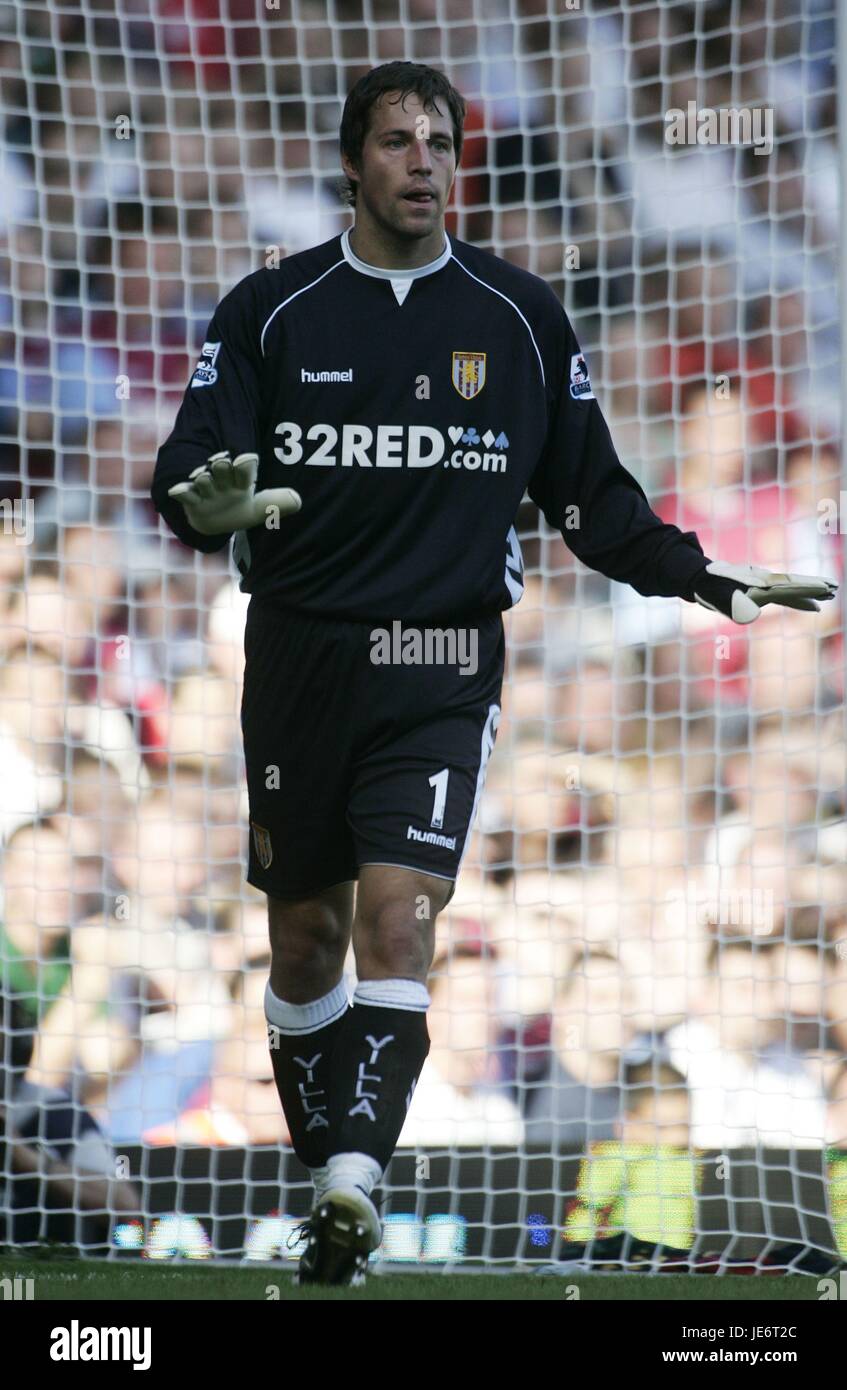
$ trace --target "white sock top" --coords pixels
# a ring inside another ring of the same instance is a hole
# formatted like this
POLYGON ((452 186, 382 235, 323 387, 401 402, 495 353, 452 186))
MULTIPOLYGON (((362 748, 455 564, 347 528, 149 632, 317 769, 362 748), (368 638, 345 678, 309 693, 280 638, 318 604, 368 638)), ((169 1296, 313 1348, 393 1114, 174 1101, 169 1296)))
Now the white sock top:
POLYGON ((266 1020, 286 1036, 314 1032, 332 1022, 343 1014, 349 1005, 345 983, 343 977, 336 987, 325 996, 305 1004, 293 1004, 280 999, 274 993, 268 980, 264 1001, 266 1020))
POLYGON ((385 980, 362 981, 357 984, 353 997, 353 1005, 364 1004, 424 1012, 430 1005, 431 999, 425 985, 417 981, 405 979, 389 979, 385 980))

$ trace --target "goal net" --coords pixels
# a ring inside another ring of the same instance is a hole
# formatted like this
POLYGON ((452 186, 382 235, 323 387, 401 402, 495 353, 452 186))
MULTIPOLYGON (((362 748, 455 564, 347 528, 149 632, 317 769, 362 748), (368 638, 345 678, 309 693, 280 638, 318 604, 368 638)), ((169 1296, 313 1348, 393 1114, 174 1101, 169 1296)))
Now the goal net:
MULTIPOLYGON (((442 68, 468 101, 464 152, 447 221, 448 232, 541 275, 568 309, 620 456, 662 518, 698 535, 709 557, 843 581, 836 6, 833 0, 368 0, 23 0, 0 4, 0 479, 3 623, 0 627, 0 1058, 0 1244, 24 1247, 55 1240, 120 1259, 229 1258, 289 1264, 311 1190, 292 1150, 272 1079, 263 997, 269 962, 265 897, 244 882, 247 815, 239 720, 246 599, 229 552, 202 557, 174 540, 149 503, 151 474, 221 296, 250 271, 337 236, 352 220, 339 194, 338 128, 346 92, 370 66, 405 58, 442 68)), ((384 1185, 382 1263, 518 1266, 827 1270, 847 1257, 847 869, 844 612, 840 597, 816 614, 767 609, 750 629, 677 599, 648 598, 585 568, 526 500, 517 517, 527 592, 507 618, 508 669, 496 746, 455 897, 437 924, 428 1060, 384 1185)))

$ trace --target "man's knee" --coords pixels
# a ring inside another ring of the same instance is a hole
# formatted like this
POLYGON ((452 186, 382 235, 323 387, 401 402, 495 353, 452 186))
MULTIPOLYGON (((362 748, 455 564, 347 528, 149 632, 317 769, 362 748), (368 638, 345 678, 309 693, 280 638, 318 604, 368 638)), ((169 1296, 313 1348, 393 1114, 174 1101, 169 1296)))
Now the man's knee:
POLYGON ((359 979, 396 976, 424 980, 432 960, 435 920, 452 895, 453 882, 387 866, 366 866, 361 877, 354 930, 359 979))
POLYGON ((287 980, 300 981, 308 988, 321 986, 329 975, 339 975, 349 945, 352 913, 352 883, 306 899, 290 900, 268 897, 269 930, 274 972, 283 972, 287 980))

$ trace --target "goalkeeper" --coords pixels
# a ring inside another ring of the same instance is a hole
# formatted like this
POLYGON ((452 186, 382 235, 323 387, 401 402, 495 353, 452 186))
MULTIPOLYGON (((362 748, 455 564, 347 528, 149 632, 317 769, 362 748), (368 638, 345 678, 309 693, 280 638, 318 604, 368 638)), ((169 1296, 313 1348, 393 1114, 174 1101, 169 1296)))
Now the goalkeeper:
POLYGON ((247 878, 267 894, 272 961, 266 999, 274 1074, 295 1152, 312 1172, 316 1195, 298 1275, 302 1282, 359 1283, 382 1230, 371 1196, 391 1157, 429 1048, 426 980, 433 952, 435 919, 452 894, 496 735, 504 658, 502 613, 522 596, 524 568, 513 521, 526 491, 583 563, 648 595, 678 596, 748 624, 769 602, 810 611, 835 592, 829 581, 728 566, 705 557, 695 534, 661 522, 615 452, 581 350, 559 300, 537 276, 445 234, 444 215, 462 149, 465 102, 441 73, 423 65, 395 61, 366 73, 347 97, 341 124, 341 152, 356 224, 339 236, 246 277, 218 305, 173 430, 158 455, 151 496, 177 537, 201 551, 219 551, 231 538, 248 605, 242 716, 251 830, 247 878), (352 934, 358 981, 350 1004, 343 984, 343 965, 352 934), (455 659, 459 649, 476 653, 472 665, 455 659))

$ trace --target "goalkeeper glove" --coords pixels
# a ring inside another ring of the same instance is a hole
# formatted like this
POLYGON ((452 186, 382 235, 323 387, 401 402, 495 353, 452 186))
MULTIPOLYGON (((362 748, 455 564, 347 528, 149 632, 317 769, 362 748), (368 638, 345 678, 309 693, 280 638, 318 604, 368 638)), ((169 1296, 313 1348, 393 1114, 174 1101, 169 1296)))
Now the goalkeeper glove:
POLYGON ((276 507, 281 515, 299 511, 302 505, 300 495, 289 488, 273 488, 256 493, 255 488, 259 459, 256 453, 241 454, 232 462, 228 450, 212 455, 207 464, 192 470, 188 481, 179 483, 168 490, 168 495, 180 502, 192 527, 203 535, 216 535, 253 528, 266 522, 268 507, 276 507))
POLYGON ((763 605, 772 604, 805 611, 821 611, 817 600, 826 601, 834 597, 838 586, 832 581, 815 577, 772 572, 756 566, 737 566, 720 562, 709 562, 691 581, 692 598, 703 607, 723 614, 739 624, 749 624, 759 618, 763 605))

